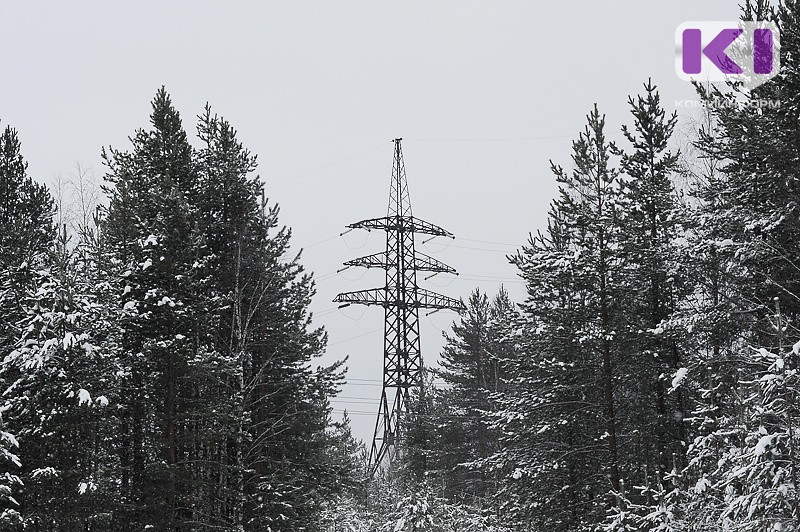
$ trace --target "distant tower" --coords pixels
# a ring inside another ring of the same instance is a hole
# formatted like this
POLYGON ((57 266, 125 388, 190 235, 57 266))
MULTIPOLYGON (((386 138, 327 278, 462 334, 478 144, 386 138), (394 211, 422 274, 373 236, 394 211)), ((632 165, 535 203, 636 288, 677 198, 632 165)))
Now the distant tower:
POLYGON ((418 287, 417 282, 417 271, 440 273, 457 273, 453 268, 427 255, 415 251, 414 233, 455 238, 452 234, 444 229, 412 216, 412 212, 401 148, 401 139, 394 139, 394 159, 387 217, 363 220, 347 226, 352 229, 378 229, 386 232, 386 251, 345 262, 345 266, 359 266, 369 268, 383 268, 386 272, 385 287, 339 294, 333 301, 348 304, 382 305, 385 310, 384 363, 382 395, 369 457, 369 471, 372 475, 385 460, 391 461, 395 457, 396 445, 401 441, 402 417, 409 399, 410 389, 421 385, 423 364, 420 350, 419 309, 451 309, 459 311, 465 309, 461 301, 418 287))

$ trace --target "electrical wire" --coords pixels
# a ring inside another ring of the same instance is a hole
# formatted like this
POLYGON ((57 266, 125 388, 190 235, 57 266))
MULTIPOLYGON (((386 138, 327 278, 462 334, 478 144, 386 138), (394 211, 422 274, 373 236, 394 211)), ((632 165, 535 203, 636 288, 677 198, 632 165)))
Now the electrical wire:
POLYGON ((358 318, 354 318, 349 316, 344 312, 341 312, 341 308, 336 310, 340 310, 340 313, 347 318, 353 321, 360 321, 364 316, 367 310, 367 306, 363 306, 362 311, 358 318))
POLYGON ((488 138, 466 139, 442 139, 420 138, 405 138, 404 141, 417 142, 513 142, 537 140, 544 140, 570 138, 574 138, 574 135, 559 135, 557 136, 544 136, 530 137, 508 138, 488 138))
POLYGON ((335 309, 331 309, 317 313, 312 313, 313 317, 318 318, 327 316, 336 312, 340 309, 337 308, 333 308, 335 309))
POLYGON ((331 278, 335 277, 340 273, 337 271, 335 272, 329 273, 316 278, 313 280, 316 282, 324 281, 331 278))
MULTIPOLYGON (((352 378, 348 378, 346 382, 359 382, 378 383, 382 383, 383 381, 379 379, 372 379, 352 378)), ((441 380, 435 379, 431 381, 434 385, 439 384, 448 385, 448 383, 441 380)))
POLYGON ((350 404, 355 404, 376 405, 381 403, 381 400, 378 398, 350 399, 330 398, 329 401, 332 402, 350 404))
POLYGON ((465 281, 470 282, 468 281, 487 282, 513 283, 522 284, 526 284, 525 280, 518 278, 503 277, 485 276, 475 276, 463 275, 458 277, 453 280, 465 281))
POLYGON ((265 184, 265 188, 271 189, 296 180, 318 172, 341 163, 360 156, 375 150, 388 144, 390 142, 383 142, 383 143, 338 160, 332 162, 315 169, 273 184, 265 184))
POLYGON ((445 288, 450 286, 457 277, 450 277, 448 281, 444 284, 438 283, 431 280, 427 281, 434 286, 441 288, 445 288))
MULTIPOLYGON (((463 246, 453 243, 453 239, 449 239, 444 243, 438 245, 443 246, 439 249, 431 249, 429 242, 423 242, 422 246, 426 248, 428 252, 437 254, 442 252, 452 246, 456 248, 492 252, 497 252, 501 253, 512 254, 520 248, 523 244, 517 244, 465 238, 457 236, 455 240, 469 242, 484 243, 499 246, 507 246, 511 248, 507 251, 498 249, 493 249, 470 246, 463 246)), ((307 246, 301 246, 301 249, 308 249, 326 243, 343 235, 337 234, 307 246)), ((345 243, 349 250, 353 250, 363 248, 369 240, 369 233, 368 231, 365 243, 359 246, 350 246, 345 238, 345 243)))
POLYGON ((481 251, 501 253, 508 255, 512 254, 517 250, 512 250, 512 251, 496 249, 481 248, 469 246, 463 246, 455 244, 450 244, 451 247, 462 249, 476 250, 481 251))
POLYGON ((520 245, 515 243, 499 242, 482 240, 457 237, 457 240, 462 241, 474 242, 491 244, 505 246, 509 246, 517 249, 520 245))
POLYGON ((444 333, 444 330, 440 328, 436 325, 433 322, 430 318, 429 314, 424 315, 429 322, 432 327, 437 330, 441 333, 444 333))
POLYGON ((332 409, 330 413, 342 416, 346 414, 349 416, 363 416, 376 417, 378 414, 378 412, 372 412, 358 411, 348 410, 332 409))
POLYGON ((375 399, 374 397, 362 397, 342 396, 338 395, 337 394, 336 399, 340 399, 361 400, 367 400, 379 402, 379 399, 375 399))
POLYGON ((300 248, 302 249, 307 249, 320 245, 336 238, 340 236, 338 234, 331 237, 327 238, 323 240, 307 246, 303 247, 300 248))
POLYGON ((349 250, 354 250, 363 248, 368 243, 371 232, 372 231, 367 231, 367 232, 364 239, 364 243, 358 246, 350 246, 350 245, 345 237, 344 239, 344 235, 340 235, 344 241, 349 250))
POLYGON ((329 347, 336 345, 353 340, 359 338, 382 331, 383 327, 378 329, 376 329, 348 338, 331 343, 328 344, 328 348, 329 347))
POLYGON ((447 249, 452 245, 453 239, 448 239, 441 249, 435 250, 431 249, 429 245, 428 241, 423 242, 423 246, 431 253, 437 254, 443 252, 447 249))
POLYGON ((351 279, 343 275, 343 271, 339 271, 337 272, 338 276, 347 281, 353 282, 361 280, 367 272, 367 268, 361 268, 360 270, 361 272, 359 276, 351 279))

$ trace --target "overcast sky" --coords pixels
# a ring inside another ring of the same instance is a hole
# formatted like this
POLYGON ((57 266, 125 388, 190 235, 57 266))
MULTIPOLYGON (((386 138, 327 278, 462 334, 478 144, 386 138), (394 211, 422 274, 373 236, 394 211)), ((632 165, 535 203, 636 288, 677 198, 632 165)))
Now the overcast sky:
MULTIPOLYGON (((151 98, 165 84, 190 133, 206 101, 237 128, 244 144, 257 155, 269 198, 282 206, 281 222, 293 228, 295 248, 305 248, 302 263, 320 279, 313 309, 329 334, 329 361, 349 355, 349 382, 333 408, 351 410, 355 433, 367 441, 372 437, 382 369, 382 308, 352 306, 338 311, 331 300, 338 292, 382 286, 382 272, 349 270, 336 275, 342 261, 384 249, 383 234, 354 232, 338 237, 347 223, 386 214, 392 159, 391 138, 402 137, 414 215, 451 230, 458 238, 449 245, 437 239, 417 248, 459 269, 461 277, 438 276, 420 285, 456 297, 466 297, 476 286, 494 295, 502 282, 518 302, 524 298, 523 286, 505 257, 545 224, 547 208, 556 188, 547 160, 569 165, 570 146, 593 103, 598 103, 615 138, 622 123, 630 123, 626 101, 649 76, 659 85, 665 105, 671 111, 675 101, 696 98, 691 87, 674 73, 674 33, 679 23, 692 20, 736 20, 738 2, 451 1, 257 2, 0 2, 0 46, 3 51, 0 85, 0 120, 18 129, 31 175, 47 184, 73 176, 77 162, 102 179, 101 146, 127 148, 134 129, 147 125, 151 98)), ((421 317, 423 357, 433 365, 454 314, 440 312, 421 317)))

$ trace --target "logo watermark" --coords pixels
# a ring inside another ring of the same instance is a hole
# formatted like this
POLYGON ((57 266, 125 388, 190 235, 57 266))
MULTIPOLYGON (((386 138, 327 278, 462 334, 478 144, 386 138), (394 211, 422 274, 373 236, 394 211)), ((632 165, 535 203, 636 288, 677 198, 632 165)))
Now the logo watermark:
POLYGON ((757 99, 739 100, 724 98, 713 98, 708 100, 675 100, 675 108, 682 108, 719 109, 779 109, 781 105, 781 100, 765 99, 757 99))
POLYGON ((675 38, 675 67, 677 75, 683 80, 702 82, 741 82, 748 88, 755 88, 778 74, 780 67, 780 37, 778 28, 775 23, 763 21, 706 21, 704 22, 686 22, 677 27, 675 38))

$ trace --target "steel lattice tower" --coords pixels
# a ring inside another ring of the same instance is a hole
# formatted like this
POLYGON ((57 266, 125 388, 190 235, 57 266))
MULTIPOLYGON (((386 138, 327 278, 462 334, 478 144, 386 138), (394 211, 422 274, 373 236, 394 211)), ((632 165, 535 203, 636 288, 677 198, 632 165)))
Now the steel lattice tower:
POLYGON ((417 271, 456 274, 453 268, 427 255, 415 251, 414 233, 455 238, 450 232, 413 216, 401 148, 401 139, 394 139, 394 159, 387 217, 363 220, 347 226, 351 229, 382 230, 386 232, 386 251, 347 261, 344 265, 385 269, 385 287, 337 294, 333 302, 383 306, 385 311, 384 362, 382 394, 369 459, 369 471, 372 475, 383 462, 394 458, 398 444, 401 440, 401 420, 412 388, 421 386, 423 365, 420 348, 419 309, 445 309, 464 310, 461 301, 418 287, 417 271))

